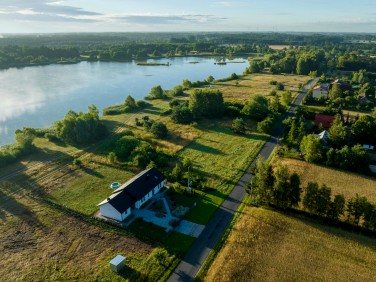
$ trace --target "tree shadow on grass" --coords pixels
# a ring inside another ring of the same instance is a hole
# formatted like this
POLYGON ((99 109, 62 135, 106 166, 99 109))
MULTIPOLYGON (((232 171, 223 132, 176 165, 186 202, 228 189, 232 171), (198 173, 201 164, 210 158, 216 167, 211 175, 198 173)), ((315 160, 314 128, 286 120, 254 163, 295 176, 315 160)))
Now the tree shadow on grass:
POLYGON ((159 108, 152 106, 154 107, 151 107, 143 109, 143 113, 147 114, 147 113, 156 115, 160 115, 162 111, 163 110, 159 108))
MULTIPOLYGON (((27 206, 22 203, 14 197, 19 193, 13 194, 11 190, 7 189, 9 191, 3 191, 3 188, 0 192, 0 218, 5 220, 6 212, 18 218, 24 222, 28 225, 32 227, 38 226, 39 228, 44 226, 39 220, 36 216, 34 211, 33 211, 27 206)), ((28 201, 32 202, 34 200, 26 196, 24 196, 28 201)), ((11 183, 13 182, 8 182, 11 183)))
POLYGON ((88 167, 82 166, 80 167, 82 171, 89 175, 91 175, 98 178, 104 178, 104 176, 102 174, 95 170, 88 167))
POLYGON ((148 276, 142 273, 141 273, 127 265, 125 265, 117 274, 128 281, 147 281, 148 276))
POLYGON ((209 146, 199 143, 195 140, 187 147, 190 149, 200 151, 206 153, 218 155, 226 155, 221 151, 219 150, 209 146))

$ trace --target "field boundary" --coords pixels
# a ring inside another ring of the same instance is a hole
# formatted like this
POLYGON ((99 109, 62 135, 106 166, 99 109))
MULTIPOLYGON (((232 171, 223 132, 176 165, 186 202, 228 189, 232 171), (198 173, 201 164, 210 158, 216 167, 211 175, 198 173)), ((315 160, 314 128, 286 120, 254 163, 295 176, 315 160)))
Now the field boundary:
POLYGON ((246 204, 244 201, 244 197, 243 201, 238 208, 233 219, 232 220, 230 224, 223 233, 221 238, 212 249, 209 254, 205 261, 199 270, 194 280, 195 281, 199 282, 204 281, 204 279, 210 267, 217 256, 222 249, 235 224, 238 220, 242 214, 242 212, 246 204))

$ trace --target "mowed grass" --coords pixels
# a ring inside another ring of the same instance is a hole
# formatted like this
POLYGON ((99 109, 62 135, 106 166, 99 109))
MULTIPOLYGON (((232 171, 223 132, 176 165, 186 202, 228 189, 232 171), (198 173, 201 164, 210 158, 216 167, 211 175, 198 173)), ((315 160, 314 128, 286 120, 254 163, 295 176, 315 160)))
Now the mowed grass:
POLYGON ((114 191, 109 187, 112 182, 117 182, 124 183, 133 176, 133 173, 108 166, 102 165, 94 169, 83 169, 78 177, 76 177, 65 183, 61 183, 59 188, 51 191, 49 195, 52 199, 55 202, 87 215, 91 215, 98 210, 98 204, 109 196, 114 191))
POLYGON ((204 281, 374 281, 376 274, 376 243, 374 239, 316 223, 288 216, 277 212, 260 208, 246 207, 241 217, 235 225, 228 238, 226 243, 214 261, 204 281))
POLYGON ((238 180, 237 179, 256 156, 268 137, 267 136, 254 133, 243 135, 237 135, 233 133, 231 129, 218 123, 211 127, 202 130, 200 137, 192 142, 180 152, 180 156, 190 158, 193 162, 194 169, 200 171, 208 180, 207 184, 210 188, 214 188, 220 191, 225 191, 238 180))
MULTIPOLYGON (((243 77, 237 81, 232 81, 220 83, 216 83, 214 87, 222 91, 225 101, 233 101, 244 102, 250 99, 251 96, 258 94, 268 96, 271 91, 275 89, 275 85, 271 85, 269 81, 275 80, 275 81, 283 83, 285 87, 285 90, 290 90, 294 92, 299 90, 298 88, 300 83, 303 84, 307 83, 311 78, 307 76, 297 75, 283 75, 261 74, 251 74, 243 77)), ((277 91, 278 94, 280 94, 284 91, 277 91)))
POLYGON ((243 135, 235 135, 230 128, 221 123, 213 123, 212 126, 207 125, 206 129, 202 129, 201 136, 192 142, 179 153, 181 158, 188 157, 193 161, 193 166, 194 170, 199 171, 206 179, 206 185, 209 190, 204 193, 200 193, 202 197, 188 215, 186 219, 201 224, 206 224, 209 220, 217 208, 223 201, 248 166, 257 155, 267 139, 267 136, 261 135, 255 133, 243 135))
POLYGON ((357 174, 346 171, 342 171, 327 167, 317 165, 294 159, 278 158, 273 161, 279 161, 288 167, 290 172, 291 173, 295 171, 300 175, 301 179, 302 187, 306 187, 308 183, 314 181, 320 184, 320 185, 325 184, 332 189, 332 194, 343 194, 347 200, 357 195, 368 197, 366 198, 371 202, 376 203, 376 177, 370 177, 357 174))

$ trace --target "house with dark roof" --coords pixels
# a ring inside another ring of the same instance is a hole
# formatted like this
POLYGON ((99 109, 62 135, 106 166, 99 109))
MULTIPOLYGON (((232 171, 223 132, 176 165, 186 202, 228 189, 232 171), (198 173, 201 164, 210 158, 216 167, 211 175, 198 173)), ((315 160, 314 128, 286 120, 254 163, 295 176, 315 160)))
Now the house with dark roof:
POLYGON ((101 215, 118 221, 122 221, 130 215, 133 209, 138 209, 147 201, 159 192, 164 185, 165 176, 161 172, 154 168, 150 168, 141 172, 123 184, 118 188, 112 192, 112 194, 99 204, 101 215))
POLYGON ((341 90, 343 91, 347 91, 347 90, 351 91, 352 89, 351 85, 350 84, 339 79, 337 79, 331 84, 338 84, 341 90))
POLYGON ((320 123, 324 129, 327 130, 331 127, 335 119, 335 117, 333 116, 318 114, 316 114, 315 119, 315 124, 316 126, 320 126, 320 123))

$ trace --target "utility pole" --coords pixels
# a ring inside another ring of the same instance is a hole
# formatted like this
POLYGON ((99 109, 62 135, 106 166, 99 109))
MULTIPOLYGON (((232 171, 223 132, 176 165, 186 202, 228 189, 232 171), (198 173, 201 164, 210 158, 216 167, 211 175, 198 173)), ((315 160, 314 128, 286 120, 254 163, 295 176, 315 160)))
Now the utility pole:
POLYGON ((252 178, 250 184, 250 188, 249 203, 251 204, 252 191, 253 185, 253 180, 252 178))
POLYGON ((188 168, 188 193, 191 193, 192 191, 191 185, 192 183, 190 179, 190 172, 189 174, 190 165, 188 168))

